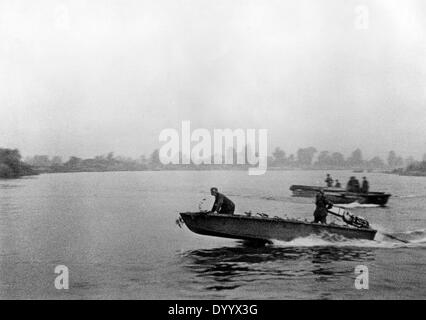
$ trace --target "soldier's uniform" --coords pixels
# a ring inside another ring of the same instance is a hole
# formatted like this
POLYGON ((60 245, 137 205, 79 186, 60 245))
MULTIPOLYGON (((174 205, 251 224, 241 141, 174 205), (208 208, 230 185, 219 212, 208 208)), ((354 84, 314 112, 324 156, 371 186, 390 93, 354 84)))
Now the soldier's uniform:
POLYGON ((218 192, 215 196, 215 202, 211 211, 214 212, 218 211, 216 212, 223 214, 233 214, 235 210, 235 204, 228 198, 224 195, 218 192))
POLYGON ((363 193, 368 193, 369 191, 369 184, 367 180, 365 179, 364 179, 362 184, 361 191, 363 193))
POLYGON ((316 197, 316 208, 314 212, 314 222, 316 223, 320 222, 321 223, 326 224, 326 218, 328 213, 327 210, 329 209, 334 205, 329 201, 328 201, 324 195, 325 194, 319 193, 318 193, 316 197))

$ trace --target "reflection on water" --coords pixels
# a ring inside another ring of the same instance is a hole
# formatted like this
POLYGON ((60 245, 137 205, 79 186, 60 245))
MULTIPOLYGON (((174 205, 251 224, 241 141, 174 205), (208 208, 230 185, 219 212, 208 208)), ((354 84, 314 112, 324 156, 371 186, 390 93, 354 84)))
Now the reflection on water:
POLYGON ((282 280, 306 278, 311 278, 315 281, 327 281, 335 279, 343 275, 353 274, 353 261, 357 264, 374 260, 374 252, 370 248, 336 247, 331 246, 323 247, 277 247, 273 246, 257 247, 252 247, 241 244, 235 247, 222 247, 210 249, 194 250, 188 251, 182 254, 183 265, 186 270, 192 272, 200 282, 210 283, 204 288, 211 290, 221 290, 234 289, 251 282, 259 281, 282 280), (211 286, 212 280, 215 284, 211 286))
MULTIPOLYGON (((19 213, 20 206, 18 202, 14 199, 12 193, 15 189, 23 187, 23 185, 16 184, 5 182, 1 181, 0 186, 0 210, 1 214, 0 217, 0 221, 6 221, 6 224, 12 221, 17 219, 17 213, 19 213)), ((0 226, 0 232, 2 229, 3 223, 0 226)))

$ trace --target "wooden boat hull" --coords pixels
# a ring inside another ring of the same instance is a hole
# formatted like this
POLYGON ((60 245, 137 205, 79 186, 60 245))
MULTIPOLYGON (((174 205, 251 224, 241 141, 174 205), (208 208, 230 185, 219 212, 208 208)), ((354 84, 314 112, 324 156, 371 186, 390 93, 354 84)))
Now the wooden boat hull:
POLYGON ((346 190, 339 188, 323 188, 315 186, 292 185, 289 189, 293 192, 293 196, 300 197, 315 197, 318 192, 322 189, 326 197, 332 202, 336 204, 346 204, 350 203, 357 202, 361 204, 373 204, 381 206, 385 206, 391 194, 380 192, 359 193, 347 192, 346 190))
POLYGON ((220 237, 253 241, 259 240, 264 241, 278 240, 285 241, 290 241, 296 238, 327 234, 338 235, 350 239, 362 239, 373 240, 377 231, 369 228, 358 228, 328 224, 319 224, 287 219, 275 218, 252 217, 241 215, 231 215, 195 212, 185 212, 180 214, 186 225, 190 230, 197 234, 220 237))
POLYGON ((291 185, 289 189, 293 192, 293 196, 306 197, 315 197, 321 189, 325 192, 331 192, 342 193, 346 192, 346 190, 342 188, 328 187, 308 186, 302 185, 291 185))
POLYGON ((332 202, 336 204, 347 204, 355 202, 362 204, 372 204, 381 206, 385 206, 387 204, 388 200, 391 195, 390 194, 378 193, 379 194, 371 193, 365 194, 351 193, 348 192, 339 194, 333 193, 325 193, 325 196, 332 202))

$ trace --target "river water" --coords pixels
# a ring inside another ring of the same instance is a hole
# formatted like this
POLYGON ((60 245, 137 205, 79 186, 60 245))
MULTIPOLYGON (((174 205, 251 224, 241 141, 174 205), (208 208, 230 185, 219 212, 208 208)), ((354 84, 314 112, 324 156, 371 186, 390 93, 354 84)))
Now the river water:
MULTIPOLYGON (((0 180, 0 299, 11 299, 247 299, 426 299, 426 177, 407 177, 377 173, 366 173, 372 190, 389 192, 393 194, 386 208, 354 206, 352 212, 368 219, 372 225, 380 231, 374 241, 347 240, 337 241, 315 237, 302 238, 289 242, 277 242, 262 248, 249 247, 235 240, 201 236, 191 232, 184 226, 181 230, 175 223, 179 211, 197 211, 200 201, 205 198, 202 207, 207 208, 213 204, 208 188, 214 186, 234 200, 238 212, 248 211, 263 212, 273 216, 312 219, 313 199, 292 197, 288 188, 292 184, 322 185, 325 175, 324 171, 269 171, 263 176, 249 176, 246 171, 154 171, 150 172, 122 172, 49 174, 14 180, 0 180), (69 290, 59 290, 54 287, 57 265, 65 265, 69 271, 69 290), (368 267, 369 289, 355 289, 355 269, 359 264, 368 267), (380 233, 385 232, 409 241, 407 244, 387 238, 380 233)), ((349 171, 330 171, 333 177, 345 182, 353 173, 349 171)))

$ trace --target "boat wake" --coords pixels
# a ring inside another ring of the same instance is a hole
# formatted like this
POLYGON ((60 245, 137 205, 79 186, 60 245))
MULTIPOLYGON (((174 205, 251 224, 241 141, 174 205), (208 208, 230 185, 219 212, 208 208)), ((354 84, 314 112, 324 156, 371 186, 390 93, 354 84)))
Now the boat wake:
POLYGON ((393 239, 388 237, 383 233, 379 231, 378 232, 375 240, 351 239, 344 238, 343 236, 329 234, 317 235, 313 235, 301 238, 297 238, 288 242, 277 240, 272 241, 273 245, 279 247, 322 247, 326 246, 341 247, 377 248, 383 248, 387 249, 398 248, 407 248, 426 247, 426 233, 424 229, 393 233, 386 233, 394 237, 403 240, 404 242, 393 239))
POLYGON ((347 209, 356 208, 371 208, 380 207, 379 205, 375 204, 362 204, 356 201, 348 204, 338 204, 339 207, 342 207, 347 209))
POLYGON ((397 195, 393 196, 394 198, 407 199, 418 198, 422 198, 426 197, 426 195, 422 194, 411 194, 407 195, 397 195))
POLYGON ((397 235, 414 235, 412 236, 425 235, 426 233, 426 229, 419 229, 415 230, 411 230, 397 233, 394 234, 397 235))

